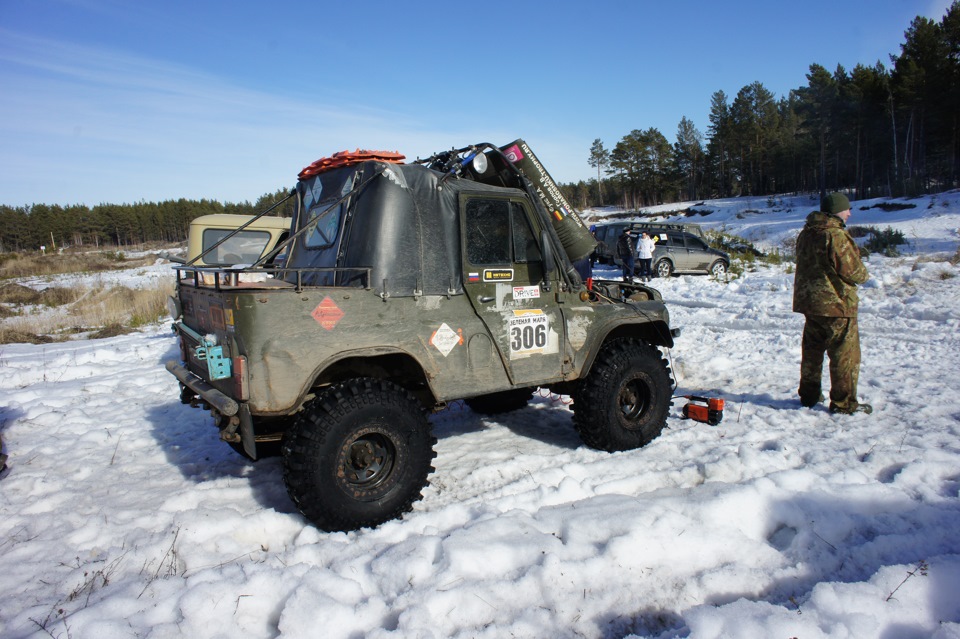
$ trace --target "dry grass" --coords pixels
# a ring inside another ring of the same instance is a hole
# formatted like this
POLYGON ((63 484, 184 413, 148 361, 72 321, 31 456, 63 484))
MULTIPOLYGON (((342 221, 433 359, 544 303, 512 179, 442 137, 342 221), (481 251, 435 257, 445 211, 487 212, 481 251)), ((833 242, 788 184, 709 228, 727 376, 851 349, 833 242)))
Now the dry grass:
POLYGON ((13 343, 17 342, 44 343, 67 340, 72 335, 86 334, 90 337, 107 337, 130 332, 135 329, 156 322, 166 314, 166 299, 173 291, 173 282, 165 282, 149 289, 132 289, 120 286, 93 288, 81 286, 68 288, 56 287, 39 292, 12 283, 0 287, 0 301, 12 315, 0 325, 0 343, 13 343))
POLYGON ((61 254, 47 255, 0 254, 0 343, 28 342, 41 343, 66 340, 73 336, 106 337, 129 332, 137 328, 157 321, 166 314, 166 299, 173 291, 173 282, 160 283, 149 289, 134 289, 118 286, 107 288, 100 286, 52 286, 40 291, 16 283, 13 278, 45 278, 62 274, 90 273, 135 268, 153 264, 158 256, 154 254, 128 260, 121 251, 81 252, 67 251, 61 254))
POLYGON ((85 273, 137 267, 153 263, 156 259, 156 255, 149 255, 141 258, 127 259, 122 252, 101 251, 93 253, 79 253, 65 252, 61 254, 41 255, 5 254, 0 257, 0 280, 23 277, 33 277, 72 273, 85 273))

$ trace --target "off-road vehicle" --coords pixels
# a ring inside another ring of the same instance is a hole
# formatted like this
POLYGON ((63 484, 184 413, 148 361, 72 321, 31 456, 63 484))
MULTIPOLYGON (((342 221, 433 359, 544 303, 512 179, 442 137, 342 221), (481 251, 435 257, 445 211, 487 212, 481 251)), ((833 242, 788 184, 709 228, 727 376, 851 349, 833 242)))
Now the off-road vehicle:
POLYGON ((617 240, 624 229, 630 228, 637 237, 642 232, 646 232, 657 242, 652 262, 654 272, 658 277, 665 278, 677 273, 701 273, 721 277, 725 275, 730 265, 729 254, 709 246, 701 226, 694 224, 664 223, 650 222, 619 222, 596 225, 595 234, 598 241, 596 255, 601 263, 610 263, 620 266, 620 260, 616 253, 617 240))
POLYGON ((266 268, 270 254, 245 269, 177 266, 177 295, 172 301, 182 360, 166 363, 181 384, 181 401, 210 408, 222 439, 254 458, 281 442, 286 489, 302 514, 321 529, 344 530, 377 525, 412 509, 432 471, 435 440, 426 414, 461 398, 477 412, 499 412, 523 407, 538 386, 573 398, 573 425, 586 445, 608 451, 630 450, 650 442, 664 428, 673 390, 669 369, 658 347, 671 347, 678 331, 670 329, 668 313, 656 289, 614 281, 582 282, 571 262, 590 254, 595 243, 528 146, 521 139, 503 148, 483 143, 404 164, 400 154, 362 151, 336 154, 304 168, 291 195, 297 204, 290 240, 275 250, 288 252, 283 267, 266 268))

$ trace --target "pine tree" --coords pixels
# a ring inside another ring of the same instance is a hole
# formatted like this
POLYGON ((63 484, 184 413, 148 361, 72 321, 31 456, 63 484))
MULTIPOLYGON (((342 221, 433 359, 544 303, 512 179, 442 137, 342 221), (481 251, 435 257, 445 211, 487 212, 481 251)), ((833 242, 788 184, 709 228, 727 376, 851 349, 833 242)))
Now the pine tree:
POLYGON ((709 139, 707 149, 711 189, 710 193, 719 197, 728 197, 732 194, 729 157, 730 117, 730 112, 726 94, 721 90, 715 92, 711 97, 710 124, 708 131, 709 139))
POLYGON ((610 164, 610 152, 604 146, 600 138, 596 138, 591 146, 588 161, 588 165, 597 169, 597 184, 599 196, 598 205, 602 206, 604 202, 601 171, 610 164))
POLYGON ((678 172, 684 185, 680 195, 681 199, 699 199, 701 186, 703 179, 703 136, 691 121, 684 116, 678 127, 677 140, 674 146, 674 154, 678 172))

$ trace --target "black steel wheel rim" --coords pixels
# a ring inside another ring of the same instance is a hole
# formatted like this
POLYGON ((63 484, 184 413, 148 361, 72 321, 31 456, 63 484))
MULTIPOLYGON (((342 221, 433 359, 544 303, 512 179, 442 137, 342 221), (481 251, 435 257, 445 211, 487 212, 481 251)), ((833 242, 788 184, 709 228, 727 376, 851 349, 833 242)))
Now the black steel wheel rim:
POLYGON ((380 485, 388 479, 394 467, 396 460, 396 450, 390 439, 381 433, 373 432, 363 434, 344 444, 341 450, 339 469, 341 478, 351 487, 369 490, 380 485))
POLYGON ((618 405, 625 427, 629 430, 639 430, 639 421, 646 411, 651 401, 651 390, 649 384, 640 376, 634 376, 623 383, 617 397, 618 405))

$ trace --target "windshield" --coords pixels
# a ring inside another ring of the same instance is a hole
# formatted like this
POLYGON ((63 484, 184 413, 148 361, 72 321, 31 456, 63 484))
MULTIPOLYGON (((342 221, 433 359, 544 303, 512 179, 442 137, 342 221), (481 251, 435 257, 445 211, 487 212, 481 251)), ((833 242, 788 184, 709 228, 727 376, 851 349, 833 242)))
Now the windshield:
MULTIPOLYGON (((238 264, 251 264, 257 261, 262 254, 270 239, 270 233, 265 231, 244 230, 237 233, 215 249, 203 257, 204 264, 220 266, 238 264)), ((203 251, 207 250, 233 231, 233 229, 204 229, 203 234, 203 251)))

